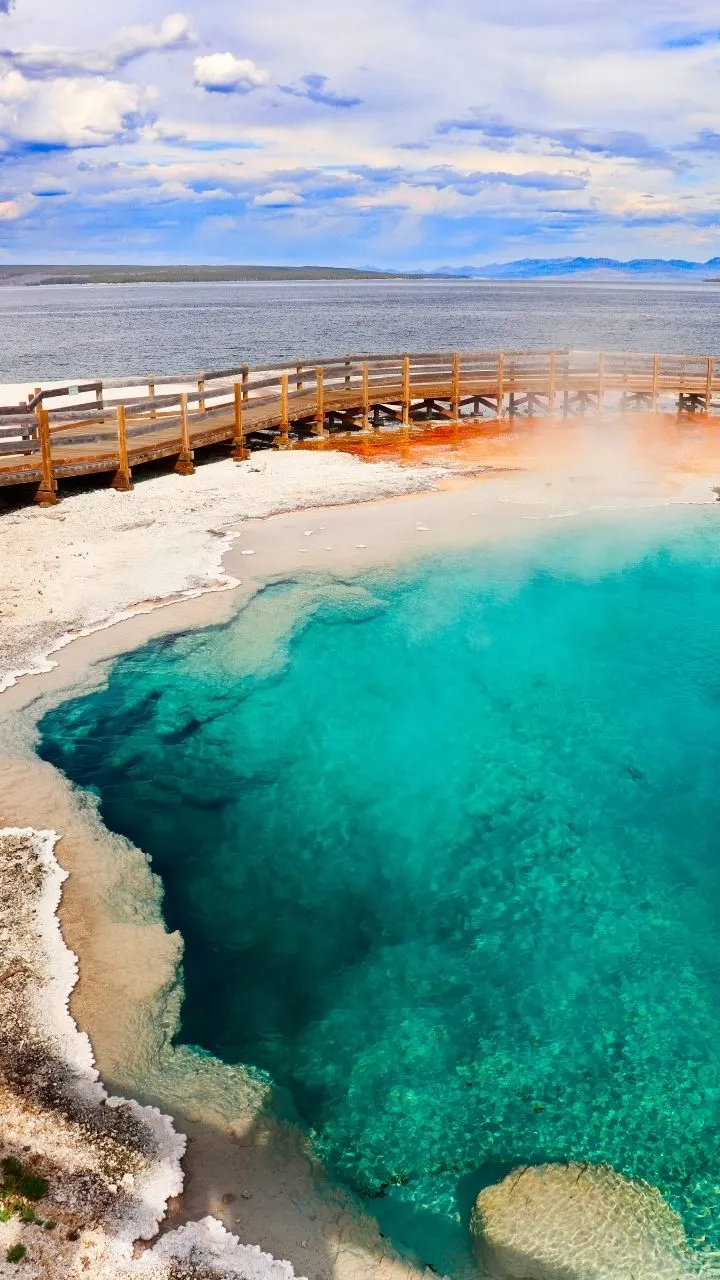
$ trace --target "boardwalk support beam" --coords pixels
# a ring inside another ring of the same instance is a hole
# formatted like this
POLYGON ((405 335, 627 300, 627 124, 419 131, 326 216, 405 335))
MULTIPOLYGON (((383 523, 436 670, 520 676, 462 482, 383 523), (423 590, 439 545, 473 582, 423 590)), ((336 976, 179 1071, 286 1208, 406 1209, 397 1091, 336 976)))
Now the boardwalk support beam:
POLYGON ((134 489, 128 455, 127 438, 126 409, 124 405, 118 405, 116 410, 117 420, 118 454, 118 468, 113 477, 112 486, 116 491, 127 492, 134 489))
POLYGON ((176 473, 185 476, 194 474, 194 456, 191 447, 189 422, 188 399, 187 394, 183 393, 180 398, 181 410, 180 415, 181 437, 181 444, 179 456, 175 466, 176 473))
POLYGON ((42 507, 56 505, 59 500, 57 494, 57 483, 54 476, 52 457, 52 448, 48 412, 40 406, 38 412, 38 432, 41 448, 42 470, 42 478, 35 495, 35 503, 42 507))
POLYGON ((324 370, 321 366, 316 369, 316 402, 313 433, 316 437, 322 438, 326 437, 325 424, 324 395, 324 370))
POLYGON ((243 461, 249 457, 250 453, 245 444, 244 421, 244 406, 241 382, 235 382, 233 387, 234 397, 234 409, 233 434, 231 456, 235 461, 243 461))

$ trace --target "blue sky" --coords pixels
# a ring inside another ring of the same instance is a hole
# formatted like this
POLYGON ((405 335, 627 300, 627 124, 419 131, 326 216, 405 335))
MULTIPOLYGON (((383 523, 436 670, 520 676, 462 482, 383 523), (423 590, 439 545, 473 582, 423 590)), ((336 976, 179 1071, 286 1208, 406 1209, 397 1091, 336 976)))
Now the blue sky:
POLYGON ((5 261, 318 263, 423 268, 574 254, 707 258, 720 254, 720 12, 714 0, 443 0, 243 0, 209 0, 181 10, 155 0, 119 0, 113 5, 74 0, 0 0, 0 254, 5 261))

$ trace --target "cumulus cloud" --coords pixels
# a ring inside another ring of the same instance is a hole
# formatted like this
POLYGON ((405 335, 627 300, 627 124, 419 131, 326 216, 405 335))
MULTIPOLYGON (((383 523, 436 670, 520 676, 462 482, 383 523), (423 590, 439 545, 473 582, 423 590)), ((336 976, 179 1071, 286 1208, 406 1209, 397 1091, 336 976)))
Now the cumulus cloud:
POLYGON ((363 99, 358 97, 340 94, 326 87, 328 83, 328 77, 314 72, 301 77, 299 81, 293 84, 279 86, 284 93, 324 105, 337 108, 350 108, 362 105, 363 99))
POLYGON ((16 70, 0 77, 0 142, 7 151, 24 144, 39 148, 95 146, 133 140, 142 128, 153 122, 152 95, 135 85, 100 78, 72 78, 42 82, 27 80, 16 70))
POLYGON ((251 59, 240 59, 228 51, 201 56, 195 59, 194 72, 196 85, 207 93, 247 93, 266 84, 269 79, 269 71, 259 68, 251 59))
POLYGON ((252 203, 254 207, 283 208, 296 207, 304 203, 303 197, 296 192, 286 189, 278 188, 254 197, 252 203))
POLYGON ((120 28, 110 39, 105 49, 76 50, 37 45, 30 46, 24 50, 0 49, 0 58, 29 78, 41 79, 62 76, 88 76, 112 74, 122 69, 141 56, 154 52, 167 52, 191 46, 198 41, 189 15, 174 13, 166 16, 158 26, 151 24, 120 28))

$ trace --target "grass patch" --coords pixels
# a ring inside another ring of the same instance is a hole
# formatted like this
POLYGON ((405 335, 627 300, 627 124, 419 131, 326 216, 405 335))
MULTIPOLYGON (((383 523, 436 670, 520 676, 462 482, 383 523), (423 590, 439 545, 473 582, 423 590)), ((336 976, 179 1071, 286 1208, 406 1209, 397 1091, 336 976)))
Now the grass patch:
POLYGON ((17 1189, 20 1195, 27 1199, 37 1202, 46 1196, 49 1189, 49 1185, 47 1180, 40 1176, 32 1174, 24 1174, 19 1178, 17 1189))
POLYGON ((6 1255, 7 1261, 11 1263, 19 1263, 26 1256, 27 1250, 22 1244, 17 1244, 8 1248, 6 1255))

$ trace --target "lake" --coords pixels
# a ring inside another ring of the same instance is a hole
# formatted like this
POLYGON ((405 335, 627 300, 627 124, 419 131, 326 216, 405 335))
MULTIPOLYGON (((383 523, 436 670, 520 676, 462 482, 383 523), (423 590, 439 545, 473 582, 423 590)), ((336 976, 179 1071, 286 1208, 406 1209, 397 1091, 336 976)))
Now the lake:
POLYGON ((266 282, 10 287, 0 288, 0 382, 39 382, 55 379, 178 372, 301 357, 323 357, 341 353, 565 347, 595 350, 630 350, 711 354, 720 350, 720 285, 666 285, 545 283, 509 284, 463 281, 266 282))

